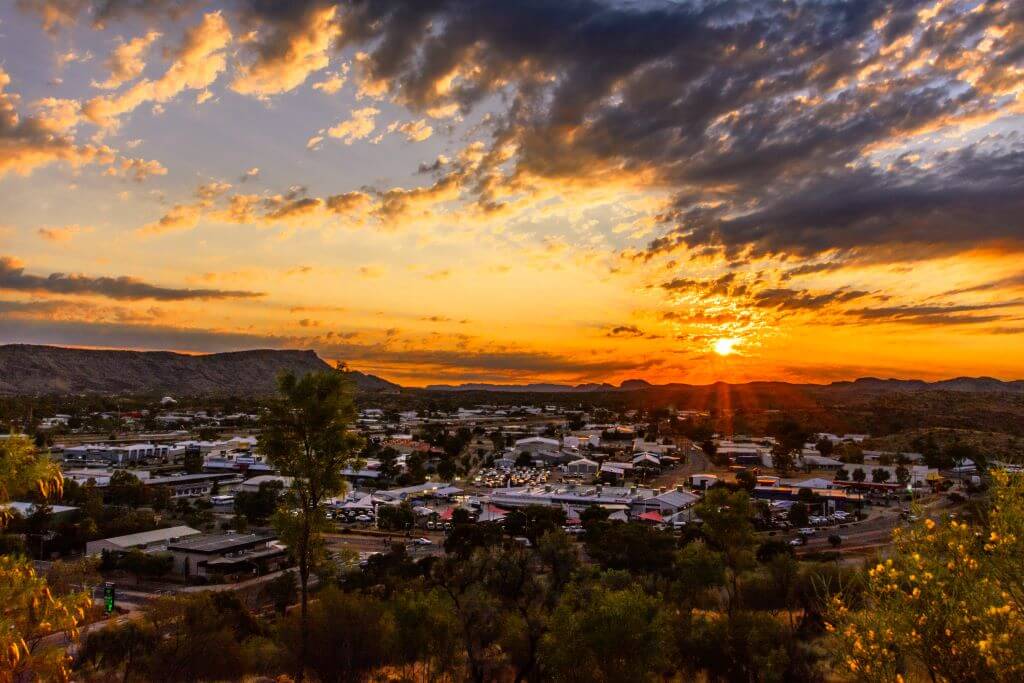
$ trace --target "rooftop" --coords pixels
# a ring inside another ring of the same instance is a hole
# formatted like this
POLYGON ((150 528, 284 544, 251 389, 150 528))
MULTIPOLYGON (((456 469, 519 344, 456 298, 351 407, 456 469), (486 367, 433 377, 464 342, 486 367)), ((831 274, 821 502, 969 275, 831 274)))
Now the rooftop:
POLYGON ((259 534, 230 534, 206 534, 177 541, 168 545, 169 549, 195 553, 201 553, 212 554, 244 549, 274 540, 275 536, 259 534))
POLYGON ((186 526, 171 527, 104 539, 106 542, 126 548, 148 545, 160 542, 171 541, 188 536, 200 534, 199 530, 186 526))

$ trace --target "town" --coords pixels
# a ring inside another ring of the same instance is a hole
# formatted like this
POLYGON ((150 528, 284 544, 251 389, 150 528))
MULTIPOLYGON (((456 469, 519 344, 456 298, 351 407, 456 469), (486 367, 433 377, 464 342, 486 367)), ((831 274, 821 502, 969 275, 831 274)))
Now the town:
MULTIPOLYGON (((557 531, 575 564, 636 572, 675 566, 673 548, 711 542, 708 501, 743 495, 739 524, 749 527, 748 545, 762 563, 780 555, 809 573, 850 574, 892 552, 894 531, 944 518, 970 515, 991 485, 990 471, 1021 472, 1020 465, 996 460, 978 448, 921 443, 925 452, 880 450, 870 434, 813 432, 779 411, 764 411, 765 434, 721 433, 735 418, 718 410, 598 408, 585 399, 553 404, 542 395, 530 402, 471 403, 451 409, 394 409, 393 395, 361 392, 349 426, 359 445, 337 472, 341 486, 317 504, 323 553, 311 574, 313 589, 336 584, 346 591, 394 579, 398 567, 430 567, 438 558, 465 563, 468 549, 504 543, 523 552, 544 552, 557 531)), ((226 412, 217 402, 167 396, 157 399, 135 398, 128 410, 35 414, 12 425, 5 443, 31 444, 59 469, 64 488, 56 501, 35 494, 3 504, 9 516, 1 543, 32 556, 38 571, 90 596, 95 613, 84 646, 68 643, 68 651, 88 662, 98 634, 150 616, 164 601, 216 591, 256 614, 291 609, 297 597, 296 558, 278 514, 300 514, 290 507, 297 480, 265 448, 269 402, 250 401, 243 411, 226 412)), ((64 648, 60 634, 41 634, 44 643, 64 648)))

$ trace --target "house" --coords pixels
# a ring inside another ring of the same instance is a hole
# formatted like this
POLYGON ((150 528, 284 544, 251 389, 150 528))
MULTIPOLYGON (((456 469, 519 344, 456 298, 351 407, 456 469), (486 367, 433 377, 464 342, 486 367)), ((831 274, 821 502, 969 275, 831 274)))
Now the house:
POLYGON ((276 543, 273 535, 228 533, 224 534, 204 534, 187 537, 167 544, 167 550, 173 558, 173 571, 187 577, 200 577, 232 575, 260 575, 282 568, 287 563, 287 548, 276 543))
POLYGON ((644 499, 641 503, 634 506, 638 511, 656 512, 663 516, 673 515, 682 510, 688 509, 701 500, 700 496, 685 490, 680 484, 673 489, 660 490, 658 494, 644 499))
POLYGON ((677 448, 675 444, 664 444, 656 442, 650 442, 640 438, 634 439, 632 449, 634 453, 648 452, 658 455, 666 454, 673 451, 677 448))
POLYGON ((644 469, 650 471, 660 471, 661 467, 661 460, 656 454, 649 452, 642 452, 633 458, 631 462, 635 469, 644 469))
POLYGON ((624 479, 627 473, 632 471, 633 467, 632 463, 614 462, 605 462, 600 465, 599 474, 606 475, 616 480, 620 480, 624 479))
POLYGON ((836 459, 819 455, 803 454, 800 458, 800 464, 806 470, 816 469, 821 470, 837 471, 843 467, 845 463, 836 459))
POLYGON ((718 475, 707 473, 695 474, 690 476, 690 483, 693 488, 704 490, 708 489, 718 484, 720 480, 718 475))
POLYGON ((146 550, 163 549, 169 543, 179 539, 200 534, 199 530, 186 526, 171 527, 87 542, 85 552, 87 556, 99 555, 105 550, 109 552, 118 553, 126 552, 132 549, 146 550))
POLYGON ((566 474, 581 476, 592 476, 596 475, 600 467, 598 463, 592 460, 585 458, 581 458, 566 465, 565 470, 566 474))

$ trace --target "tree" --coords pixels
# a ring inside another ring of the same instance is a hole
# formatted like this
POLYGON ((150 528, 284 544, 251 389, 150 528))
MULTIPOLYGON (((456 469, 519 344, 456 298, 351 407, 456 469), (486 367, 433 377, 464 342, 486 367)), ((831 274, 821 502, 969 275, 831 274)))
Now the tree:
POLYGON ((526 537, 534 546, 538 541, 545 533, 559 529, 566 523, 566 513, 562 508, 536 505, 532 505, 515 509, 504 518, 504 527, 508 535, 514 537, 526 537))
POLYGON ((162 553, 146 553, 134 548, 123 555, 118 561, 117 566, 134 575, 137 583, 143 577, 161 577, 170 571, 173 565, 173 559, 170 554, 162 553))
POLYGON ((308 615, 308 636, 304 635, 301 615, 293 615, 286 619, 281 628, 281 639, 298 666, 307 665, 316 675, 318 680, 327 683, 339 683, 363 680, 368 673, 388 663, 394 638, 394 621, 385 606, 380 600, 358 594, 345 594, 332 586, 318 593, 318 598, 308 615))
POLYGON ((258 632, 259 625, 233 592, 223 591, 160 598, 153 602, 140 619, 112 625, 90 634, 83 646, 78 666, 97 675, 122 673, 122 681, 137 673, 141 679, 166 681, 235 680, 243 678, 247 668, 243 655, 242 642, 258 632))
POLYGON ((815 447, 819 454, 825 457, 830 457, 834 450, 834 444, 829 438, 821 438, 816 442, 815 447))
POLYGON ((203 458, 199 447, 190 447, 185 449, 183 464, 185 472, 190 474, 201 473, 203 468, 203 458))
POLYGON ((866 478, 866 473, 863 468, 855 468, 852 473, 852 480, 857 483, 863 483, 866 478))
POLYGON ((889 480, 891 474, 888 469, 879 468, 875 468, 872 472, 872 481, 875 483, 883 483, 889 480))
POLYGON ((909 469, 903 465, 898 465, 895 470, 896 477, 897 481, 901 486, 905 486, 910 483, 911 477, 909 469))
POLYGON ((235 495, 234 505, 236 513, 243 516, 254 524, 262 524, 266 522, 277 507, 283 487, 282 482, 278 480, 262 481, 256 492, 239 491, 235 495))
POLYGON ((392 531, 404 531, 412 529, 414 524, 415 518, 412 506, 407 502, 403 502, 398 505, 379 505, 377 508, 377 524, 380 529, 392 531))
POLYGON ((106 497, 108 502, 113 505, 120 505, 132 507, 137 507, 145 504, 147 497, 145 486, 134 474, 126 470, 117 470, 111 475, 106 491, 106 497))
POLYGON ((799 453, 807 439, 807 431, 797 422, 789 417, 769 424, 767 428, 769 434, 775 438, 775 444, 772 450, 774 467, 781 472, 787 472, 792 468, 795 453, 799 453))
POLYGON ((806 503, 800 502, 795 502, 790 508, 787 514, 787 518, 790 524, 796 527, 806 527, 809 523, 809 513, 806 503))
POLYGON ((675 557, 676 541, 671 533, 637 523, 622 523, 605 521, 589 526, 585 538, 587 554, 604 569, 625 570, 635 574, 645 573, 667 575, 671 574, 675 557))
POLYGON ((543 640, 542 659, 546 670, 554 680, 573 682, 627 683, 658 680, 658 676, 669 667, 671 648, 668 638, 668 619, 662 611, 660 601, 634 586, 617 590, 596 586, 569 592, 559 604, 553 615, 550 630, 543 640))
POLYGON ((293 477, 293 482, 282 506, 274 518, 274 522, 298 567, 300 588, 300 649, 296 664, 297 678, 302 679, 307 654, 309 578, 322 553, 321 533, 327 526, 325 499, 343 490, 342 469, 352 465, 361 443, 359 437, 348 430, 356 416, 352 395, 352 384, 343 371, 308 374, 300 379, 288 371, 279 378, 280 398, 271 404, 265 416, 261 445, 271 462, 285 476, 293 477))
POLYGON ((700 447, 709 460, 714 461, 716 460, 717 446, 712 439, 708 438, 701 442, 700 447))
POLYGON ((749 492, 753 491, 757 483, 757 476, 752 470, 742 470, 736 473, 736 477, 737 483, 743 488, 749 492))
POLYGON ((1024 577, 1020 570, 1020 558, 1024 556, 1024 475, 1011 475, 994 471, 988 518, 973 526, 951 518, 940 522, 925 518, 907 530, 896 528, 892 554, 869 570, 863 595, 856 599, 841 595, 834 597, 828 614, 836 665, 865 681, 907 679, 909 671, 925 671, 932 681, 1019 681, 1024 670, 1024 651, 1018 646, 1024 636, 1024 577))
MULTIPOLYGON (((89 596, 82 591, 55 598, 44 578, 38 576, 32 564, 19 557, 0 554, 0 677, 0 681, 31 680, 68 680, 70 659, 64 648, 43 646, 43 639, 53 633, 64 632, 71 641, 77 640, 79 626, 84 622, 90 602, 89 596)), ((63 479, 59 469, 49 460, 40 457, 26 437, 12 437, 0 441, 0 504, 32 492, 42 500, 60 497, 63 491, 63 479)), ((7 507, 0 506, 0 530, 12 519, 7 507)))
POLYGON ((144 662, 146 658, 158 645, 156 633, 149 623, 128 620, 122 624, 109 626, 93 632, 86 638, 78 658, 78 668, 90 668, 98 672, 114 674, 121 672, 121 683, 128 683, 137 672, 145 666, 144 662))
POLYGON ((753 549, 756 543, 756 539, 751 521, 752 514, 749 496, 744 490, 730 493, 723 489, 715 488, 706 494, 705 498, 697 508, 697 513, 703 521, 702 529, 711 547, 721 553, 727 573, 729 593, 729 615, 739 606, 740 597, 739 586, 739 574, 754 565, 754 556, 753 549))

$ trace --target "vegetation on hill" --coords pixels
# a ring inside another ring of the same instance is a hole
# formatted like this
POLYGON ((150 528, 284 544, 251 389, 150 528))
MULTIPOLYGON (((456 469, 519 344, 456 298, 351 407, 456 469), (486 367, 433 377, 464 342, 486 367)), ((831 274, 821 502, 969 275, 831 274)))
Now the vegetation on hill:
MULTIPOLYGON (((298 375, 329 370, 329 366, 312 351, 259 350, 201 355, 189 355, 166 352, 111 351, 26 345, 0 345, 0 395, 107 394, 169 394, 177 396, 212 395, 272 395, 276 387, 276 378, 281 372, 290 371, 298 375)), ((394 385, 371 375, 351 373, 359 388, 366 390, 396 389, 394 385)))

